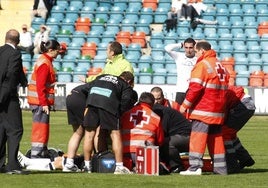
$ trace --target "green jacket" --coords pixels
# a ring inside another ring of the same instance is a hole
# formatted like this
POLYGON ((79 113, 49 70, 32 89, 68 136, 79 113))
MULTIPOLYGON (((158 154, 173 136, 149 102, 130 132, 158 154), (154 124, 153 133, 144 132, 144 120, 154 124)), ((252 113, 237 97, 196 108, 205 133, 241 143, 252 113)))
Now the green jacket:
POLYGON ((118 76, 123 72, 125 71, 129 71, 134 74, 134 72, 133 68, 131 64, 128 60, 125 59, 123 54, 118 54, 120 55, 116 55, 112 60, 107 60, 105 67, 103 68, 102 72, 97 75, 93 75, 86 78, 86 82, 90 82, 96 78, 98 76, 102 74, 108 74, 118 76))

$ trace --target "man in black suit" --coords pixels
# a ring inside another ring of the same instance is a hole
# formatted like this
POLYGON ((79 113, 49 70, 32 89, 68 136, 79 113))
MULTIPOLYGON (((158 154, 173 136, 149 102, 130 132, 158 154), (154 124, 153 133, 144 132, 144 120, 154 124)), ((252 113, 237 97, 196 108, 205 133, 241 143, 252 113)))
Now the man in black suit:
POLYGON ((5 41, 5 45, 0 47, 0 109, 0 171, 10 174, 25 174, 25 171, 22 171, 18 161, 17 156, 19 148, 19 144, 23 134, 22 115, 17 91, 19 86, 27 87, 27 80, 25 75, 23 71, 21 55, 20 51, 16 48, 19 42, 19 31, 12 29, 6 33, 5 41), (8 149, 8 162, 6 165, 6 149, 8 149))

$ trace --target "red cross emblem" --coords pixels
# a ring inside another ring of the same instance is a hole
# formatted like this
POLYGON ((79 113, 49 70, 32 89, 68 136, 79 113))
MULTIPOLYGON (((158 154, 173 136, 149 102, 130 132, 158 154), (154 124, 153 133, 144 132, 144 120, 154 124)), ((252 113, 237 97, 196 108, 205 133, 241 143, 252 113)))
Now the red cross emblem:
POLYGON ((146 111, 138 110, 134 113, 131 113, 130 116, 130 121, 133 122, 135 127, 137 126, 138 127, 143 127, 144 124, 148 124, 149 122, 149 115, 146 115, 146 111))
POLYGON ((216 71, 219 77, 220 81, 224 81, 225 80, 226 72, 225 68, 220 64, 222 63, 216 62, 216 71))

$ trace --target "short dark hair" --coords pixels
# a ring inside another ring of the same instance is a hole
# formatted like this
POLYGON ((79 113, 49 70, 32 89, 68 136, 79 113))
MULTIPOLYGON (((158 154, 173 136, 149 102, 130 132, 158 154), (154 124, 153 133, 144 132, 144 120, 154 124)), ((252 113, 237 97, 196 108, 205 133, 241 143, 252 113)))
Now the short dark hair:
POLYGON ((211 50, 211 44, 209 42, 205 41, 200 41, 196 43, 195 48, 198 50, 203 49, 207 51, 207 50, 211 50))
POLYGON ((157 86, 155 88, 154 86, 151 90, 151 92, 160 92, 162 96, 164 96, 162 88, 161 88, 157 86))
POLYGON ((60 50, 61 47, 60 46, 59 42, 55 40, 49 40, 46 42, 41 41, 43 42, 41 42, 40 47, 42 53, 48 52, 49 49, 56 50, 60 50))
POLYGON ((134 75, 129 71, 125 71, 121 73, 119 77, 122 77, 123 79, 131 84, 135 83, 134 82, 134 75))
POLYGON ((20 40, 20 35, 18 31, 14 29, 10 29, 6 34, 5 39, 6 42, 9 42, 16 45, 19 44, 20 40))
POLYGON ((153 95, 149 92, 145 92, 141 93, 139 100, 139 102, 141 102, 149 104, 151 106, 153 106, 155 101, 155 99, 153 95))
POLYGON ((118 42, 111 42, 110 45, 110 50, 114 52, 114 55, 117 55, 122 54, 123 50, 122 49, 122 45, 118 42))
POLYGON ((194 46, 196 43, 196 41, 192 38, 188 38, 184 40, 184 44, 187 43, 192 43, 194 46))

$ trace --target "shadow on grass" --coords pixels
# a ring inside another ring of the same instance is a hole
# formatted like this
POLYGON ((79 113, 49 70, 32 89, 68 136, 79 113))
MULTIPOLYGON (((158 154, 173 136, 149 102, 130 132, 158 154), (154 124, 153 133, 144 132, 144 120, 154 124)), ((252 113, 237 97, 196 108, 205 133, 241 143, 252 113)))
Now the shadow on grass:
POLYGON ((259 173, 268 172, 268 169, 242 169, 244 170, 240 171, 240 175, 242 173, 246 174, 249 173, 259 173))

